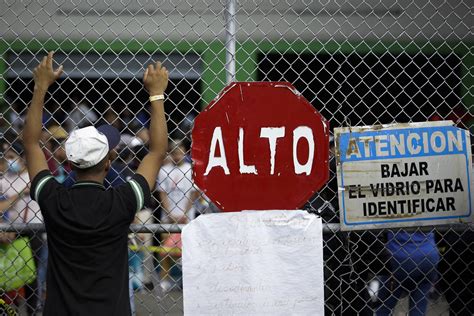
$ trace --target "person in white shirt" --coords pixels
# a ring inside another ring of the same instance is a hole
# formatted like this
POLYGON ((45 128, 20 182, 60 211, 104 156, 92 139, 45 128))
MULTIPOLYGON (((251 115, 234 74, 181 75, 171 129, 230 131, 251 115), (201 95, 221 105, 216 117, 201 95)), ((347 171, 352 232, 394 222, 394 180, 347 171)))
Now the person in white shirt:
MULTIPOLYGON (((23 156, 23 146, 19 143, 14 143, 10 146, 4 144, 2 145, 5 158, 8 164, 7 171, 3 176, 1 180, 1 186, 3 194, 6 198, 10 198, 22 193, 23 191, 28 190, 28 186, 30 181, 23 156)), ((38 204, 34 201, 25 193, 21 198, 9 208, 9 218, 12 223, 42 223, 43 219, 38 204)))
POLYGON ((176 143, 172 141, 169 146, 169 156, 168 163, 164 164, 160 170, 158 178, 158 189, 160 194, 160 198, 164 212, 161 218, 162 223, 172 224, 176 223, 185 224, 196 217, 195 211, 193 205, 194 201, 199 198, 199 194, 194 185, 192 177, 192 165, 185 160, 186 147, 181 143, 176 143))
MULTIPOLYGON (((169 144, 169 162, 163 165, 159 173, 157 189, 158 189, 163 211, 161 218, 161 223, 172 224, 185 224, 192 220, 196 217, 195 210, 193 206, 194 202, 199 198, 200 194, 194 185, 192 177, 192 165, 185 160, 185 155, 186 149, 183 143, 172 141, 169 144)), ((171 255, 176 263, 178 262, 181 255, 177 249, 181 249, 181 234, 163 234, 163 246, 171 251, 162 255, 161 266, 161 286, 166 292, 173 287, 169 273, 171 266, 171 255)))

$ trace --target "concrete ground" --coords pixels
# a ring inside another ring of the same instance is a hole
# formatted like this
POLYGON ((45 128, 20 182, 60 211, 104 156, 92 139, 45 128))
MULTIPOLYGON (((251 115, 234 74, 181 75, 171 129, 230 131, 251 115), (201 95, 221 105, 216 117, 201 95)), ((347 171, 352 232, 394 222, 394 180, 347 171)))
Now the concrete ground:
MULTIPOLYGON (((165 294, 159 293, 154 290, 143 290, 135 294, 136 316, 157 315, 167 315, 176 316, 183 315, 183 291, 179 288, 177 288, 165 294)), ((428 307, 427 316, 449 316, 449 311, 448 304, 442 295, 438 298, 430 302, 428 307)), ((404 297, 398 304, 393 315, 394 316, 406 316, 408 313, 408 298, 404 297)), ((19 312, 19 316, 26 315, 24 302, 20 305, 19 312)))
POLYGON ((183 315, 183 295, 182 291, 171 291, 167 293, 161 299, 155 293, 155 291, 141 291, 135 295, 136 312, 136 316, 157 315, 169 315, 174 316, 183 315))
MULTIPOLYGON (((137 316, 156 315, 170 315, 174 316, 183 315, 183 309, 182 290, 168 292, 161 300, 157 299, 154 292, 143 291, 135 295, 135 300, 137 316)), ((431 301, 428 307, 427 316, 449 316, 449 311, 448 304, 442 296, 434 301, 431 301)), ((408 313, 408 298, 404 297, 398 304, 393 315, 394 316, 406 316, 408 313)))
MULTIPOLYGON (((443 296, 442 296, 437 299, 429 303, 428 308, 426 315, 429 316, 449 316, 449 307, 446 301, 443 296)), ((405 297, 398 303, 393 316, 404 316, 408 315, 408 297, 405 297)))

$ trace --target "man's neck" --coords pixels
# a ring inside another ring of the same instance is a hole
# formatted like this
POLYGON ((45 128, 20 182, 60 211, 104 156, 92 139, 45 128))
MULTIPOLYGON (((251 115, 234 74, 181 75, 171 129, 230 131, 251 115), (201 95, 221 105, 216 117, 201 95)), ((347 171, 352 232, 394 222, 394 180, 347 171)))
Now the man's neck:
POLYGON ((88 176, 90 175, 84 176, 80 176, 78 173, 76 177, 77 179, 77 181, 86 182, 95 182, 103 184, 104 182, 105 177, 101 176, 88 176))

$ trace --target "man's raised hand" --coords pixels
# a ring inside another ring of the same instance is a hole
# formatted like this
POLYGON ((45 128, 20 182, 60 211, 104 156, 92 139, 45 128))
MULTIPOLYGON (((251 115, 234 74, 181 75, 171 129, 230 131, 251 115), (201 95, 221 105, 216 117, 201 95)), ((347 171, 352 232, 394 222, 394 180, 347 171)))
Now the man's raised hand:
POLYGON ((63 71, 63 65, 59 66, 56 70, 53 70, 53 56, 54 52, 50 51, 48 55, 44 57, 40 64, 33 70, 33 76, 35 84, 35 88, 38 88, 42 90, 47 90, 51 84, 59 78, 63 71))
POLYGON ((168 79, 169 73, 167 69, 163 66, 162 66, 161 62, 156 62, 156 65, 151 64, 146 68, 143 79, 144 84, 146 88, 150 95, 162 95, 166 89, 168 84, 168 79))

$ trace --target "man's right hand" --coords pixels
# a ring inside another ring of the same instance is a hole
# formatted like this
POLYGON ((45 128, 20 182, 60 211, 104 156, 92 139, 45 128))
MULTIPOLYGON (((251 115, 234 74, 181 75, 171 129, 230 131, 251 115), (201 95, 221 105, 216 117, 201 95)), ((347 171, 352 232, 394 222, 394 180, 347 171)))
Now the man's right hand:
POLYGON ((55 71, 53 68, 53 56, 54 52, 50 51, 48 55, 43 58, 41 63, 33 70, 33 76, 35 84, 35 88, 38 88, 44 91, 48 89, 51 84, 59 78, 63 71, 63 65, 59 66, 55 71))
POLYGON ((143 79, 144 85, 150 95, 162 95, 166 89, 168 84, 168 79, 169 73, 166 68, 162 66, 161 62, 156 62, 156 65, 151 64, 146 68, 143 79))

